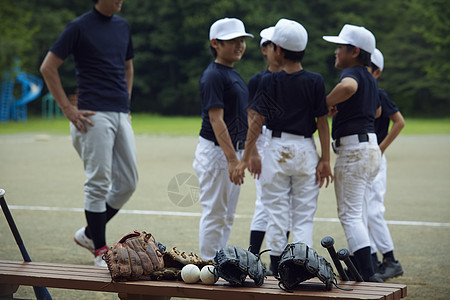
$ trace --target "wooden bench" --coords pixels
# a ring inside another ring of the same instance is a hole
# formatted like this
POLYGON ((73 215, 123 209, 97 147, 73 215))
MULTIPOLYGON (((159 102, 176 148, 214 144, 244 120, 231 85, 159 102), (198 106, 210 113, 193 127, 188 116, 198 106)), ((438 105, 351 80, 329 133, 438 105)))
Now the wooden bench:
POLYGON ((120 299, 136 300, 153 299, 168 299, 172 297, 227 300, 234 299, 260 299, 264 300, 281 299, 306 299, 315 300, 338 299, 372 299, 397 300, 406 297, 407 291, 406 285, 383 283, 355 282, 338 282, 341 287, 353 289, 349 292, 333 287, 332 291, 324 291, 324 285, 318 280, 313 279, 303 283, 292 293, 285 292, 278 287, 278 282, 272 277, 267 278, 261 287, 255 287, 252 280, 248 279, 248 286, 242 287, 230 287, 226 281, 221 279, 214 285, 188 284, 178 281, 145 281, 123 282, 112 282, 109 272, 106 268, 90 266, 32 262, 21 262, 0 260, 0 297, 12 296, 17 290, 20 285, 82 290, 117 293, 120 299))

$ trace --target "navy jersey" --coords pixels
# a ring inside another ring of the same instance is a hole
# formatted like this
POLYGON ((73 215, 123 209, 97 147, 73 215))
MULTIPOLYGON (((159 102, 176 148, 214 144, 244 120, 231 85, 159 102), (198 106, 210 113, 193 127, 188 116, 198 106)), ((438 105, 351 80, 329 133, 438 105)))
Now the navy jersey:
POLYGON ((375 79, 368 71, 365 67, 359 66, 343 69, 340 80, 347 77, 355 79, 358 84, 358 88, 355 94, 345 101, 336 105, 338 111, 337 115, 334 116, 332 124, 332 135, 333 139, 354 134, 367 133, 375 133, 375 127, 374 122, 377 109, 380 105, 378 94, 378 87, 375 79))
POLYGON ((246 135, 248 128, 247 114, 248 104, 248 90, 247 86, 241 77, 234 68, 212 62, 206 69, 201 76, 199 85, 201 98, 202 110, 202 127, 200 132, 200 136, 216 143, 217 141, 209 119, 209 110, 212 108, 222 108, 224 111, 224 122, 226 123, 231 140, 235 145, 237 141, 245 141, 246 135))
POLYGON ((378 141, 378 145, 384 140, 388 133, 390 121, 389 117, 399 111, 395 104, 389 97, 387 93, 383 90, 379 88, 378 92, 381 105, 382 109, 382 113, 380 117, 375 120, 375 128, 378 141))
POLYGON ((326 103, 325 89, 323 77, 319 74, 313 73, 302 69, 301 71, 289 74, 284 71, 273 73, 268 73, 263 76, 257 92, 250 106, 255 111, 264 116, 267 128, 276 131, 280 131, 303 136, 311 137, 317 128, 316 118, 328 114, 326 103))
POLYGON ((248 83, 249 99, 249 105, 251 105, 251 101, 252 102, 257 91, 259 85, 263 76, 266 74, 271 73, 268 69, 264 71, 256 74, 251 77, 250 78, 248 83))
POLYGON ((101 14, 94 9, 82 15, 70 23, 66 27, 50 50, 54 54, 64 60, 68 55, 73 54, 75 63, 75 68, 78 86, 78 108, 97 111, 104 111, 129 112, 129 95, 125 77, 125 61, 133 58, 134 56, 129 25, 125 19, 115 15, 108 17, 101 14))

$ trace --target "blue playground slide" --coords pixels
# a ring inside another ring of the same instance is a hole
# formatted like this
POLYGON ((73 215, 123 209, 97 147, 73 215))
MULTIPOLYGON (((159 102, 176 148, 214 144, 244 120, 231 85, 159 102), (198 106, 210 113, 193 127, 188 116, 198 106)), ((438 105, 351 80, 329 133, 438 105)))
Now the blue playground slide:
POLYGON ((27 103, 37 98, 41 93, 43 86, 43 80, 33 75, 23 72, 19 72, 14 80, 10 79, 9 74, 5 74, 5 78, 1 87, 0 110, 0 122, 8 122, 9 120, 20 121, 27 121, 27 103), (13 94, 14 85, 16 82, 22 85, 22 90, 21 97, 16 100, 13 94))

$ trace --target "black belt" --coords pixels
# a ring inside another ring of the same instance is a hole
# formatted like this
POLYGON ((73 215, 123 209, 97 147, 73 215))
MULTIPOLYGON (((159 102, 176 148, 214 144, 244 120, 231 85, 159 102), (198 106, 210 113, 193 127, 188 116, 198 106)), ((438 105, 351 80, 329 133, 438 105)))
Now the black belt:
MULTIPOLYGON (((358 139, 360 143, 363 142, 368 142, 369 140, 369 135, 366 133, 361 133, 359 134, 358 135, 358 139)), ((335 146, 338 147, 340 146, 340 138, 337 138, 335 142, 335 146)))
POLYGON ((280 131, 272 131, 272 137, 274 137, 281 138, 282 132, 280 131))
MULTIPOLYGON (((245 146, 245 141, 241 140, 239 141, 238 141, 234 144, 233 145, 233 146, 236 151, 240 150, 244 150, 245 146)), ((216 141, 213 143, 217 146, 220 146, 218 142, 216 141)))
MULTIPOLYGON (((281 131, 272 131, 272 138, 281 138, 283 132, 281 131)), ((303 136, 306 138, 312 137, 310 136, 303 136)), ((295 135, 294 133, 293 135, 295 135)))

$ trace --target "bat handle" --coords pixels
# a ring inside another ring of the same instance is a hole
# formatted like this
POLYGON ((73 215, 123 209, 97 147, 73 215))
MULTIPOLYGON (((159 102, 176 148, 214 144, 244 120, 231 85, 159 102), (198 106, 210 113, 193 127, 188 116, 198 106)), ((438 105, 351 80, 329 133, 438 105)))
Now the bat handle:
POLYGON ((9 225, 14 237, 22 255, 23 259, 27 262, 31 262, 31 258, 29 256, 25 247, 22 239, 17 228, 13 218, 11 214, 5 199, 4 197, 5 193, 4 189, 0 189, 0 204, 3 211, 6 219, 9 225))
POLYGON ((364 281, 362 277, 355 267, 349 256, 349 252, 348 249, 344 248, 341 248, 337 253, 337 255, 339 259, 344 261, 350 271, 356 280, 356 281, 361 282, 363 282, 364 281))
POLYGON ((339 274, 340 278, 344 281, 348 281, 349 279, 347 275, 343 269, 341 263, 338 258, 334 247, 334 239, 330 236, 325 236, 321 241, 321 245, 328 250, 328 251, 339 274))
MULTIPOLYGON (((0 205, 2 209, 15 239, 23 258, 25 262, 31 262, 31 259, 24 245, 23 241, 17 228, 14 221, 4 197, 6 191, 0 188, 0 205)), ((37 299, 40 300, 52 300, 52 298, 48 291, 45 287, 38 287, 34 286, 33 289, 37 299)))

